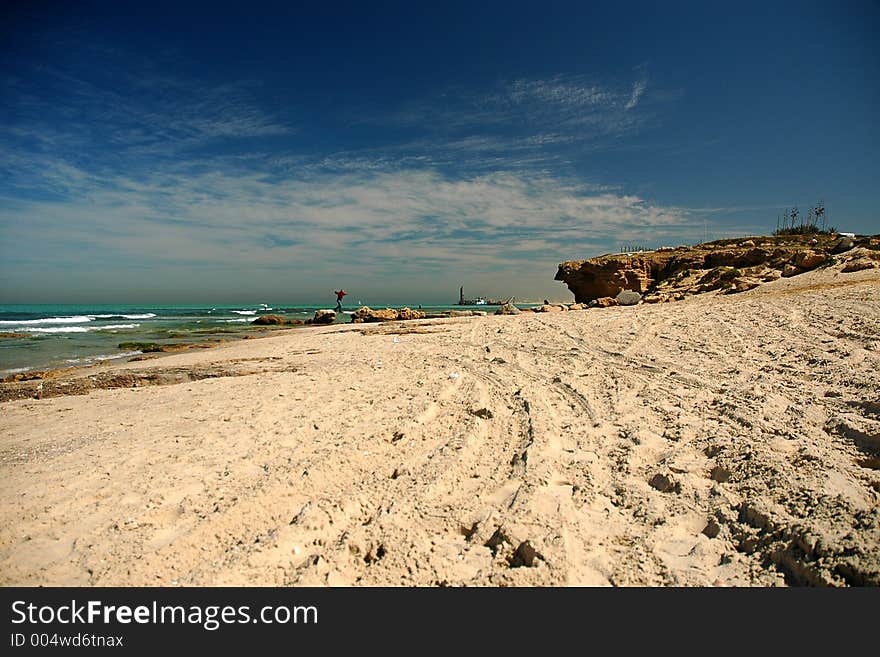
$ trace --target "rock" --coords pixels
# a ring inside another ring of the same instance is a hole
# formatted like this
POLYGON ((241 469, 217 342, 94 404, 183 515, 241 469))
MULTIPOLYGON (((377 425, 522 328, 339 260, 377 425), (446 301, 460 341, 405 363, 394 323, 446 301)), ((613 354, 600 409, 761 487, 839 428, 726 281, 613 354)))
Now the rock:
POLYGON ((397 313, 395 310, 388 308, 381 310, 374 310, 364 305, 353 313, 352 318, 352 323, 370 322, 393 321, 397 319, 397 313))
POLYGON ((844 273, 850 273, 878 267, 877 266, 877 262, 865 258, 861 258, 859 259, 851 260, 840 270, 844 273))
POLYGON ((283 325, 288 323, 287 318, 279 315, 261 315, 251 322, 251 324, 256 325, 283 325))
POLYGON ((767 270, 761 274, 761 281, 768 282, 780 279, 781 274, 778 270, 767 270))
POLYGON ((574 311, 577 310, 584 310, 588 308, 587 304, 583 303, 576 303, 568 305, 568 310, 574 311))
POLYGON ((610 297, 601 297, 592 301, 587 305, 590 307, 598 307, 602 308, 619 305, 616 298, 610 297))
POLYGON ((793 259, 793 264, 798 267, 804 270, 809 270, 813 269, 824 262, 827 258, 823 255, 809 250, 797 252, 793 259))
MULTIPOLYGON (((809 248, 800 236, 752 237, 738 242, 727 240, 687 247, 634 254, 608 254, 587 260, 566 261, 560 264, 554 280, 563 281, 574 294, 576 303, 588 303, 602 297, 614 297, 625 289, 639 293, 693 294, 732 287, 732 281, 744 274, 759 276, 756 271, 769 269, 782 270, 786 263, 797 267, 798 272, 821 266, 827 256, 820 239, 816 246, 809 248), (707 280, 695 281, 715 270, 707 280), (759 268, 752 272, 742 272, 749 268, 759 268)), ((852 248, 854 241, 843 238, 840 249, 852 248)))
POLYGON ((680 484, 673 479, 671 474, 668 475, 660 473, 656 473, 648 482, 651 487, 661 492, 667 493, 668 492, 676 493, 680 492, 680 484))
POLYGON ((727 288, 724 292, 724 294, 732 294, 747 291, 755 288, 759 286, 759 283, 748 279, 735 279, 731 287, 727 288))
POLYGON ((406 307, 397 311, 397 320, 407 320, 424 319, 426 314, 422 311, 410 309, 406 307))
MULTIPOLYGON (((643 292, 650 288, 654 281, 653 273, 656 259, 647 256, 606 256, 584 261, 572 261, 561 263, 554 280, 563 281, 574 294, 576 303, 587 303, 598 298, 615 296, 624 290, 633 290, 637 292, 643 292)), ((676 252, 664 252, 664 258, 669 258, 676 252)))
POLYGON ((32 337, 29 333, 2 332, 0 334, 0 338, 7 339, 23 338, 32 337))
POLYGON ((638 292, 629 290, 622 290, 616 297, 618 305, 625 306, 630 306, 638 304, 642 297, 638 292))
POLYGON ((698 281, 700 291, 705 292, 723 288, 729 288, 733 285, 733 281, 743 274, 739 269, 728 266, 718 266, 705 273, 698 281))
POLYGON ((790 264, 786 264, 783 269, 781 275, 786 278, 794 276, 803 273, 802 270, 795 266, 790 264))
POLYGON ((318 309, 315 313, 313 318, 308 322, 312 324, 331 324, 335 322, 337 316, 335 311, 327 309, 318 309))
POLYGON ((471 414, 482 419, 491 419, 495 416, 490 409, 484 408, 480 408, 472 411, 471 410, 471 414))
POLYGON ((537 558, 540 556, 529 541, 523 541, 517 548, 510 560, 511 567, 533 567, 537 558))
POLYGON ((648 295, 643 298, 643 301, 646 303, 652 304, 661 302, 665 300, 664 296, 657 294, 651 294, 653 295, 648 295))
POLYGON ((847 237, 840 237, 832 246, 830 252, 833 254, 837 254, 842 253, 851 249, 854 247, 854 239, 847 237))
POLYGON ((503 303, 495 312, 496 315, 514 315, 522 313, 516 306, 511 303, 503 303))
POLYGON ((711 517, 702 531, 704 535, 711 539, 715 538, 719 535, 721 528, 717 521, 711 517))
MULTIPOLYGON (((353 323, 390 321, 403 320, 424 319, 426 314, 422 311, 405 308, 398 310, 387 308, 380 310, 373 310, 368 307, 364 306, 355 311, 351 318, 353 323)), ((450 316, 454 316, 450 312, 450 316)))
POLYGON ((539 312, 559 312, 563 310, 561 306, 553 304, 545 304, 540 307, 539 312))

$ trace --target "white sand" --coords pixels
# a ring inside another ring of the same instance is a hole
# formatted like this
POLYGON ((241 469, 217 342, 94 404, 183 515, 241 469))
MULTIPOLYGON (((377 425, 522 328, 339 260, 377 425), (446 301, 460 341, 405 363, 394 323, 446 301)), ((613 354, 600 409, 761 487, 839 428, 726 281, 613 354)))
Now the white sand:
POLYGON ((880 422, 880 273, 825 270, 771 283, 741 295, 695 297, 679 303, 571 312, 300 329, 267 338, 116 367, 131 369, 239 361, 264 372, 167 386, 95 391, 88 395, 7 402, 0 407, 0 583, 7 585, 750 585, 879 583, 880 525, 878 521, 880 422))

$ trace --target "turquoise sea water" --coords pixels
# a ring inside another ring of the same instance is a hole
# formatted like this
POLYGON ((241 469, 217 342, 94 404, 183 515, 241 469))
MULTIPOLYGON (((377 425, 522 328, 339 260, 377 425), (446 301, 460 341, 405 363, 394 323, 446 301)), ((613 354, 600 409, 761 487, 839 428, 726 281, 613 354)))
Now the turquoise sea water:
MULTIPOLYGON (((146 342, 169 343, 237 339, 257 329, 249 323, 261 314, 280 314, 289 318, 306 319, 312 317, 318 308, 333 308, 333 304, 299 305, 263 303, 250 305, 0 305, 0 333, 20 333, 27 337, 0 338, 0 378, 15 373, 38 369, 87 365, 106 360, 125 359, 137 355, 140 351, 120 349, 121 342, 146 342)), ((344 312, 337 321, 346 323, 357 305, 344 305, 344 312)), ((421 307, 429 312, 462 307, 455 305, 421 307)), ((472 306, 477 309, 492 311, 493 306, 472 306)), ((381 308, 385 305, 375 304, 370 307, 381 308)))

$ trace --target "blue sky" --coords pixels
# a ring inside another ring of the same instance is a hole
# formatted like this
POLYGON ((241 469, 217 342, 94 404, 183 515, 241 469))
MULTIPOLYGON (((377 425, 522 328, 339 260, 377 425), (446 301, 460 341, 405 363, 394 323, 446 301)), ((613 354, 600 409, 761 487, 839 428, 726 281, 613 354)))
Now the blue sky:
POLYGON ((0 38, 0 302, 300 302, 322 300, 342 285, 358 300, 426 302, 455 301, 460 284, 472 295, 568 298, 564 285, 553 281, 557 263, 618 250, 623 243, 656 246, 772 231, 781 208, 825 198, 831 223, 846 231, 880 233, 877 108, 880 100, 880 7, 869 2, 785 3, 463 3, 265 3, 72 3, 5 3, 0 38))

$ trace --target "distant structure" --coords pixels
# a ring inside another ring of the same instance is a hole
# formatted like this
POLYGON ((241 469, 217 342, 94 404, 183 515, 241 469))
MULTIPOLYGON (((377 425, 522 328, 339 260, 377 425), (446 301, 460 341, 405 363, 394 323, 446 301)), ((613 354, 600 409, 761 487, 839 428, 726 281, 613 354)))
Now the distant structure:
POLYGON ((501 305, 503 302, 499 300, 487 299, 483 297, 479 297, 474 299, 467 299, 464 297, 463 286, 460 286, 460 293, 458 305, 501 305))

